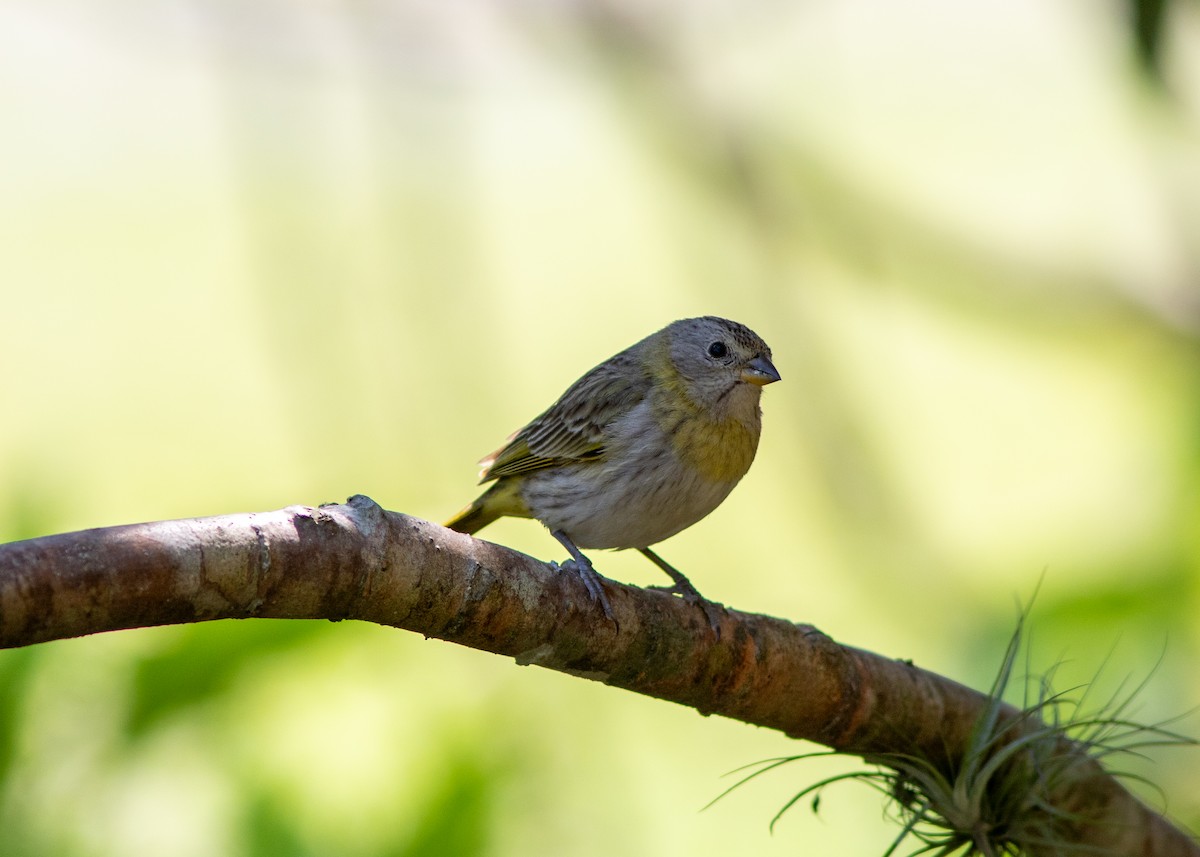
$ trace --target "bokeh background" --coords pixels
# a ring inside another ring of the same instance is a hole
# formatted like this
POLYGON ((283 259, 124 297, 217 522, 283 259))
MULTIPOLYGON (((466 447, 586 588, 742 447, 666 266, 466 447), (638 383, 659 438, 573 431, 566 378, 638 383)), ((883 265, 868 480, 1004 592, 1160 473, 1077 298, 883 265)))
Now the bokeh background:
MULTIPOLYGON (((1060 687, 1098 678, 1097 701, 1149 677, 1132 710, 1147 723, 1183 714, 1200 703, 1200 352, 1200 3, 1077 0, 758 2, 338 0, 2 0, 0 21, 0 541, 127 522, 269 509, 366 493, 391 508, 442 521, 473 496, 476 460, 543 408, 583 370, 675 318, 712 312, 745 321, 772 344, 784 381, 764 391, 765 433, 755 468, 720 510, 661 549, 714 600, 815 624, 835 637, 987 688, 1022 601, 1044 580, 1030 620, 1033 672, 1061 661, 1060 687)), ((849 784, 825 793, 818 818, 800 805, 770 835, 767 821, 794 790, 852 764, 809 762, 781 770, 701 812, 741 764, 808 749, 779 735, 402 632, 362 624, 259 621, 124 632, 0 653, 0 852, 9 857, 287 855, 879 854, 894 835, 877 794, 849 784)), ((1169 747, 1121 764, 1160 785, 1146 800, 1200 826, 1199 750, 1169 747)), ((485 536, 549 560, 562 551, 535 523, 500 522, 485 536)), ((662 582, 641 557, 600 554, 602 572, 638 584, 662 582)), ((1176 727, 1200 735, 1196 716, 1176 727)))

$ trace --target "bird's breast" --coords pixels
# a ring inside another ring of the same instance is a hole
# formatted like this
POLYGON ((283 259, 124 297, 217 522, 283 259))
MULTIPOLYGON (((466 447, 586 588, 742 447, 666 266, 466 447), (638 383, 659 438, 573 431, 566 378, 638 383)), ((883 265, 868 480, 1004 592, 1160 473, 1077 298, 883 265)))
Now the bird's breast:
POLYGON ((739 481, 748 470, 755 456, 759 435, 757 429, 735 418, 729 418, 719 421, 698 417, 693 417, 668 425, 674 452, 685 465, 695 468, 704 477, 717 482, 739 481))
POLYGON ((688 527, 716 509, 743 476, 753 460, 758 438, 757 428, 733 421, 706 421, 687 415, 666 422, 650 408, 641 408, 615 425, 601 460, 531 473, 524 486, 524 497, 534 516, 553 529, 563 529, 580 547, 619 548, 644 547, 663 540, 688 527))

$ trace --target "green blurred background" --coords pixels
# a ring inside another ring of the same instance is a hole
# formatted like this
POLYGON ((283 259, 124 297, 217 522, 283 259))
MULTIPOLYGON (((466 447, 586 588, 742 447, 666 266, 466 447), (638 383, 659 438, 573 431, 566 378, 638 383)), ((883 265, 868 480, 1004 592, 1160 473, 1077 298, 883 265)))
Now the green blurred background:
MULTIPOLYGON (((830 2, 236 2, 232 0, 1 0, 0 46, 0 541, 120 523, 316 504, 364 492, 390 508, 442 521, 474 496, 476 462, 590 366, 675 318, 713 312, 748 323, 772 345, 784 381, 764 392, 765 431, 756 466, 724 507, 661 548, 712 599, 815 624, 836 638, 987 687, 1022 599, 1046 576, 1031 620, 1034 670, 1064 658, 1060 686, 1088 679, 1106 662, 1098 698, 1156 669, 1134 712, 1152 722, 1200 704, 1200 519, 1200 3, 846 1, 830 2)), ((771 836, 766 822, 793 791, 850 763, 808 763, 778 772, 702 812, 736 766, 805 749, 779 735, 413 635, 369 625, 256 621, 118 633, 0 653, 0 853, 7 857, 293 855, 875 854, 894 836, 875 793, 848 785, 825 795, 819 819, 800 807, 771 836)), ((1160 784, 1175 818, 1200 826, 1198 751, 1168 748, 1126 766, 1160 784)), ((548 560, 561 548, 533 522, 498 523, 485 536, 548 560)), ((602 573, 639 584, 663 582, 640 556, 598 555, 602 573)))

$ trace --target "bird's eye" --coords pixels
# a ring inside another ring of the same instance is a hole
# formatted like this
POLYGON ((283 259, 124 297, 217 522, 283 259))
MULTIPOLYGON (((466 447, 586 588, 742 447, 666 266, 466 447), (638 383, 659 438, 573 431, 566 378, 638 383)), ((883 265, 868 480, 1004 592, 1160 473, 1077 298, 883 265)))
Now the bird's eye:
POLYGON ((712 357, 718 359, 724 358, 728 352, 727 346, 722 341, 715 341, 708 346, 707 353, 712 357))

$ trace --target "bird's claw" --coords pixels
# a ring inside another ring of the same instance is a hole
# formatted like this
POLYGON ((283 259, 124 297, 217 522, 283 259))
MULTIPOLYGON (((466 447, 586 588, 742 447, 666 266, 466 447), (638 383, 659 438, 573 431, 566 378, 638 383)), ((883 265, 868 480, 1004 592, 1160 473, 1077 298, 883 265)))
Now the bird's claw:
POLYGON ((645 588, 670 595, 678 595, 688 604, 698 606, 704 613, 710 627, 719 640, 721 636, 720 620, 723 607, 704 598, 689 581, 684 580, 675 582, 672 586, 661 585, 653 585, 645 588))
POLYGON ((572 558, 560 564, 554 562, 550 563, 556 570, 576 573, 581 579, 592 600, 600 605, 606 617, 616 625, 617 623, 610 603, 601 583, 602 578, 589 563, 581 563, 572 558))
POLYGON ((699 606, 704 613, 711 629, 718 641, 721 637, 720 626, 720 611, 725 608, 705 599, 684 575, 648 548, 638 548, 640 552, 669 576, 673 582, 673 586, 651 586, 650 589, 680 596, 689 604, 699 606))
POLYGON ((710 627, 718 641, 721 637, 721 626, 720 628, 721 615, 724 611, 723 606, 699 597, 697 603, 705 615, 710 627))
POLYGON ((677 582, 670 586, 664 585, 651 585, 646 587, 647 589, 672 595, 679 595, 690 604, 704 600, 698 591, 690 583, 683 583, 677 582))

